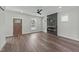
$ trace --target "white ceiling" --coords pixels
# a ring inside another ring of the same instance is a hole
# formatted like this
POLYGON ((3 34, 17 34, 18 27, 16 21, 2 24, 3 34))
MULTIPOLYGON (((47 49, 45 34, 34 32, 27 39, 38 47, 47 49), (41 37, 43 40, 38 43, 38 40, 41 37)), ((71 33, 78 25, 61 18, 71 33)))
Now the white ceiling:
POLYGON ((77 7, 75 6, 62 6, 62 8, 60 8, 57 6, 6 6, 6 9, 18 11, 30 14, 36 14, 37 15, 36 11, 37 13, 37 9, 43 9, 42 13, 41 11, 42 15, 42 16, 51 14, 65 10, 67 10, 77 7))

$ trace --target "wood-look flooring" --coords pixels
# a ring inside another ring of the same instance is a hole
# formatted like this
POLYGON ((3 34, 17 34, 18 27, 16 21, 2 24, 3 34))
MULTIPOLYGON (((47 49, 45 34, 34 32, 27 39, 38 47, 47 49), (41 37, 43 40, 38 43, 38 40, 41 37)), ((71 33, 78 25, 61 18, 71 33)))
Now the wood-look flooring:
POLYGON ((2 52, 78 52, 79 50, 79 42, 77 41, 64 38, 55 36, 55 35, 49 33, 39 32, 40 33, 36 33, 23 35, 19 37, 11 37, 7 38, 7 42, 5 46, 3 47, 2 52))

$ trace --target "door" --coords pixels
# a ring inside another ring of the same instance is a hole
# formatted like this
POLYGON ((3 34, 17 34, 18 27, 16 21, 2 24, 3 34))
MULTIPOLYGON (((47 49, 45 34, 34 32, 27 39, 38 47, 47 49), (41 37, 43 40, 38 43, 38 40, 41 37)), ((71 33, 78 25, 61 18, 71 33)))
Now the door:
POLYGON ((14 18, 13 21, 13 35, 15 36, 22 35, 22 19, 20 19, 14 18))

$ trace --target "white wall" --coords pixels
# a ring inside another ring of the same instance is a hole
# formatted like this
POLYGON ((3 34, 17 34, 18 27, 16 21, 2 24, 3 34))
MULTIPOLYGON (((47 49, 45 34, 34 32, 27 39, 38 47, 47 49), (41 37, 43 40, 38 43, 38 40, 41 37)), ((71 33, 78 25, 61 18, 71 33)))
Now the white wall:
MULTIPOLYGON (((65 7, 67 8, 62 8, 64 9, 60 11, 59 9, 58 12, 58 36, 61 36, 69 38, 74 40, 78 40, 79 42, 79 7, 71 7, 73 8, 65 7), (68 17, 69 22, 68 20, 68 22, 63 22, 61 21, 61 17, 65 16, 63 15, 67 15, 68 17)), ((46 32, 47 32, 47 16, 43 17, 43 31, 46 32)))
POLYGON ((69 38, 76 40, 79 40, 79 8, 74 8, 70 10, 66 10, 58 13, 58 35, 61 36, 69 38), (63 22, 61 21, 61 17, 63 17, 63 15, 67 15, 68 17, 69 22, 68 20, 68 22, 63 22))
POLYGON ((5 20, 6 24, 6 35, 9 36, 13 36, 13 18, 18 18, 22 19, 22 34, 32 33, 31 26, 31 20, 32 18, 36 18, 37 22, 37 29, 33 32, 37 32, 42 31, 41 22, 42 18, 41 17, 33 16, 29 15, 16 12, 11 11, 7 11, 5 12, 5 16, 6 22, 5 20))
POLYGON ((5 20, 4 22, 5 18, 4 20, 5 16, 4 11, 3 12, 0 8, 0 51, 3 46, 4 46, 5 42, 5 32, 6 28, 4 27, 5 25, 5 20))
MULTIPOLYGON (((2 48, 2 47, 6 41, 5 38, 7 36, 13 36, 13 18, 18 18, 22 19, 22 28, 23 26, 22 31, 23 34, 32 33, 33 31, 31 29, 31 20, 32 18, 36 18, 37 20, 37 29, 33 32, 37 32, 42 31, 47 32, 47 17, 46 16, 42 18, 43 17, 39 17, 31 15, 24 14, 17 12, 10 11, 6 11, 4 15, 4 11, 3 13, 0 9, 0 48, 2 48)), ((67 37, 72 39, 79 40, 79 24, 78 26, 79 22, 79 8, 75 8, 71 10, 66 10, 58 13, 58 35, 61 36, 67 37), (61 19, 62 15, 68 15, 69 19, 68 17, 69 21, 67 22, 61 22, 61 19)))
POLYGON ((43 18, 43 32, 47 32, 47 16, 46 16, 44 17, 43 18))
POLYGON ((37 20, 37 25, 36 23, 37 27, 37 29, 33 32, 37 32, 42 31, 42 18, 40 17, 35 16, 31 15, 24 14, 16 12, 10 11, 4 11, 4 12, 0 10, 0 51, 5 44, 6 42, 6 37, 9 36, 13 36, 13 18, 18 18, 22 19, 22 34, 32 33, 33 31, 31 29, 31 19, 34 18, 37 20))
POLYGON ((29 15, 17 12, 11 11, 4 11, 4 12, 0 10, 0 51, 1 49, 5 44, 6 42, 6 37, 9 36, 13 36, 13 18, 18 18, 22 19, 22 34, 32 33, 33 32, 31 29, 31 19, 34 18, 37 20, 37 25, 36 23, 37 27, 35 31, 34 29, 34 32, 37 32, 42 31, 42 18, 37 16, 29 15))

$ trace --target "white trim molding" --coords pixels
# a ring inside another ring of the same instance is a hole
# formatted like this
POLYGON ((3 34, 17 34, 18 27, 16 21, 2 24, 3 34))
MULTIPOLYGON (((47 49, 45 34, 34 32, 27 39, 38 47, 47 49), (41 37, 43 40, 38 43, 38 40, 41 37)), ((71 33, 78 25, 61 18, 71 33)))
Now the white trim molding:
POLYGON ((67 36, 67 35, 58 34, 58 36, 64 37, 67 38, 74 40, 79 41, 79 38, 67 36))

